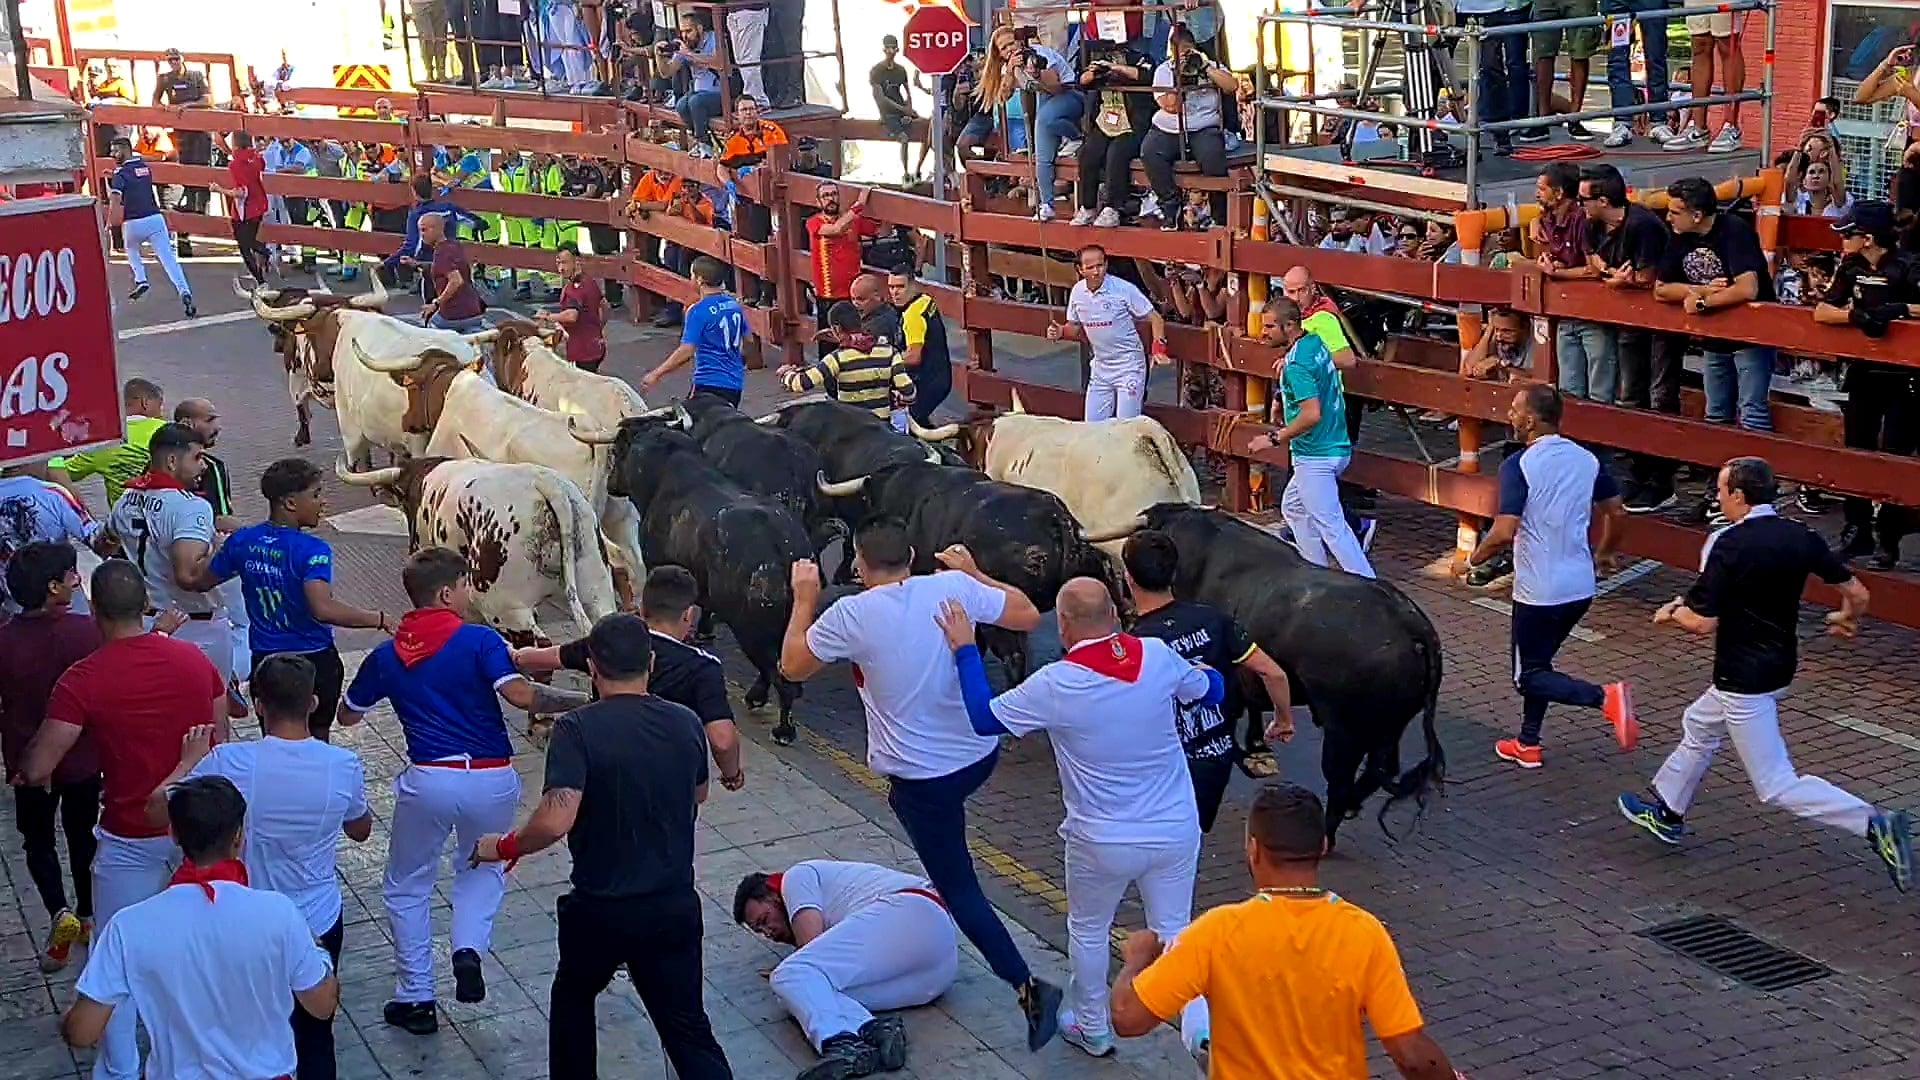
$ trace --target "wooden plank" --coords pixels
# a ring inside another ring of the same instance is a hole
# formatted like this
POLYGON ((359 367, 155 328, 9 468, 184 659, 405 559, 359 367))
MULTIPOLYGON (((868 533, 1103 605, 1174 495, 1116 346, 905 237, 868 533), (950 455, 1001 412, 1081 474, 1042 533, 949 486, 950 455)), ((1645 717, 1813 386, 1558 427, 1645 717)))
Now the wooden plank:
POLYGON ((1363 193, 1403 193, 1456 209, 1464 208, 1468 203, 1465 183, 1420 176, 1416 169, 1370 168, 1361 163, 1326 161, 1282 153, 1268 153, 1266 170, 1294 180, 1307 180, 1342 186, 1363 193))

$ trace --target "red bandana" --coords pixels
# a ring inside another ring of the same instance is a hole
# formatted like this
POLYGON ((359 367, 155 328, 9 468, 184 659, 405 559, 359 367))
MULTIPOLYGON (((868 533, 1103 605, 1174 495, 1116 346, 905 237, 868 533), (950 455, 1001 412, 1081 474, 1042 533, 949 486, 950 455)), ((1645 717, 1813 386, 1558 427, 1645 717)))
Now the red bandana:
POLYGON ((1324 312, 1328 312, 1338 315, 1340 310, 1337 305, 1324 295, 1320 295, 1303 315, 1305 317, 1324 312))
POLYGON ((1108 637, 1082 643, 1069 650, 1062 659, 1080 665, 1098 674, 1127 683, 1137 682, 1143 664, 1144 652, 1140 638, 1122 633, 1117 633, 1108 637))
POLYGON ((198 866, 191 861, 184 861, 169 881, 169 885, 190 884, 200 885, 211 902, 215 896, 213 883, 222 881, 245 885, 249 885, 247 869, 239 859, 228 858, 204 867, 198 866))
POLYGON ((447 608, 424 608, 410 611, 402 616, 394 632, 394 650, 404 666, 411 667, 436 654, 465 623, 459 614, 447 608))
POLYGON ((781 893, 784 873, 775 873, 767 875, 767 882, 772 891, 776 894, 781 893))
POLYGON ((128 482, 124 488, 131 490, 173 490, 186 491, 187 487, 169 473, 147 472, 128 482))

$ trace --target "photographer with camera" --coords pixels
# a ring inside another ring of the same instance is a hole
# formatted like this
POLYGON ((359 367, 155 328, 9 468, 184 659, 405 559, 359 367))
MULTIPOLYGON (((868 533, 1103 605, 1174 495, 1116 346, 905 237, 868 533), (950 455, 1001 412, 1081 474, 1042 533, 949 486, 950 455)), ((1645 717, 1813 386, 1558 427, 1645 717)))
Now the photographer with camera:
POLYGON ((1122 223, 1124 203, 1130 193, 1130 164, 1139 157, 1142 141, 1151 129, 1155 105, 1152 94, 1124 89, 1149 87, 1151 58, 1120 43, 1093 40, 1087 43, 1089 62, 1078 81, 1086 91, 1085 137, 1078 152, 1080 175, 1077 210, 1071 224, 1114 228, 1122 223), (1102 198, 1102 179, 1107 187, 1102 198))
POLYGON ((1064 141, 1079 139, 1084 99, 1074 84, 1075 72, 1062 54, 1032 41, 1030 32, 1025 36, 1013 27, 1003 26, 993 32, 983 87, 997 92, 1011 80, 1012 89, 1034 95, 1034 106, 1028 113, 1035 119, 1033 136, 1037 221, 1051 221, 1055 216, 1053 208, 1056 162, 1064 141))
MULTIPOLYGON (((1223 121, 1225 96, 1237 92, 1235 76, 1196 48, 1192 33, 1185 24, 1178 24, 1170 34, 1171 56, 1156 69, 1152 86, 1170 91, 1154 95, 1160 107, 1142 144, 1141 157, 1161 213, 1163 231, 1179 230, 1181 203, 1174 180, 1175 164, 1190 152, 1203 175, 1221 177, 1228 175, 1223 121)), ((1213 220, 1223 222, 1226 217, 1225 192, 1214 192, 1210 197, 1213 220)))
POLYGON ((690 73, 690 89, 676 100, 675 109, 689 132, 689 146, 711 139, 710 124, 722 112, 722 98, 718 73, 717 40, 711 26, 711 14, 704 10, 689 10, 680 17, 680 36, 656 44, 661 76, 670 78, 683 69, 690 73))

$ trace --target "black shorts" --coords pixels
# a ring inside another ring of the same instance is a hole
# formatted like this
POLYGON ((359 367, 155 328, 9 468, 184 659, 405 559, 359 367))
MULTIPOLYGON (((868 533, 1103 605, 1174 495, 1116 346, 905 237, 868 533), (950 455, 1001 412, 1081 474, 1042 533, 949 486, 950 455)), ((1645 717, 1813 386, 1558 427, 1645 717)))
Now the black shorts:
POLYGON ((337 648, 330 646, 325 649, 312 652, 289 654, 267 654, 255 650, 251 675, 269 655, 298 655, 312 664, 315 670, 314 694, 317 700, 314 710, 309 714, 309 730, 315 737, 325 741, 336 714, 344 687, 344 665, 337 648))
POLYGON ((694 385, 689 396, 696 394, 706 394, 718 397, 726 401, 735 408, 739 408, 742 398, 742 391, 738 389, 730 389, 711 386, 694 385))

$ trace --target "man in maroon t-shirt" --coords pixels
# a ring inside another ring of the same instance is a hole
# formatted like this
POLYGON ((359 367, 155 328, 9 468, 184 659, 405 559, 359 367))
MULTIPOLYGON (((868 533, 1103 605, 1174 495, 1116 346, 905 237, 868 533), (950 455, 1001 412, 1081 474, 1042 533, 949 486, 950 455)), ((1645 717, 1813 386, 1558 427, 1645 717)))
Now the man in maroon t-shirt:
MULTIPOLYGON (((80 585, 74 548, 68 543, 35 542, 21 547, 6 566, 7 587, 23 611, 0 629, 0 750, 9 776, 24 766, 24 751, 43 721, 55 682, 69 666, 93 652, 100 643, 100 632, 91 617, 71 613, 71 602, 80 585)), ((44 973, 65 967, 71 945, 86 938, 93 913, 90 873, 100 794, 100 767, 90 739, 83 736, 53 769, 51 788, 14 786, 17 825, 24 843, 27 869, 52 922, 49 937, 39 965, 44 973), (74 906, 68 905, 56 847, 56 819, 66 834, 74 891, 74 906)))
POLYGON ((263 180, 265 165, 263 156, 253 147, 250 137, 244 131, 229 134, 230 156, 228 171, 233 186, 219 188, 227 203, 232 219, 233 233, 244 263, 257 284, 264 284, 272 267, 272 253, 258 238, 259 228, 268 211, 269 198, 263 180))
POLYGON ((556 254, 556 268, 564 283, 558 311, 536 313, 535 320, 544 325, 558 325, 567 331, 565 358, 583 370, 596 374, 606 355, 604 332, 606 309, 600 285, 582 274, 578 256, 574 251, 563 249, 556 254))
MULTIPOLYGON (((27 747, 17 783, 45 787, 60 763, 85 734, 91 737, 102 767, 102 810, 92 868, 93 901, 101 932, 117 912, 164 890, 179 856, 167 829, 149 824, 145 807, 152 792, 178 765, 182 738, 195 726, 212 723, 219 742, 230 737, 225 679, 197 646, 143 628, 149 596, 139 568, 124 559, 107 560, 93 573, 90 598, 103 643, 95 652, 71 665, 55 683, 47 705, 46 718, 27 747)), ((95 1062, 102 1076, 135 1076, 140 1066, 134 1010, 115 1010, 95 1062)))
POLYGON ((433 250, 430 273, 435 298, 422 308, 421 315, 424 325, 466 333, 483 330, 486 304, 472 284, 471 266, 460 243, 446 235, 444 214, 428 214, 421 217, 419 223, 421 241, 433 250))

